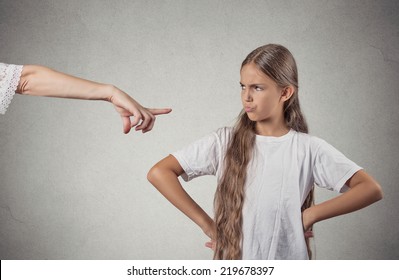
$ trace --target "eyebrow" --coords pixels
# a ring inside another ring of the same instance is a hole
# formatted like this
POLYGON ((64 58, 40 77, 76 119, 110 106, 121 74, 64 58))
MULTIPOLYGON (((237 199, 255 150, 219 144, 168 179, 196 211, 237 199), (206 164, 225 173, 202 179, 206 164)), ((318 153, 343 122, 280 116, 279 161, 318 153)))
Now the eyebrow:
MULTIPOLYGON (((261 83, 257 84, 250 84, 249 87, 257 86, 261 86, 265 87, 267 85, 263 84, 259 84, 261 83)), ((238 83, 242 86, 246 86, 241 82, 238 83)))

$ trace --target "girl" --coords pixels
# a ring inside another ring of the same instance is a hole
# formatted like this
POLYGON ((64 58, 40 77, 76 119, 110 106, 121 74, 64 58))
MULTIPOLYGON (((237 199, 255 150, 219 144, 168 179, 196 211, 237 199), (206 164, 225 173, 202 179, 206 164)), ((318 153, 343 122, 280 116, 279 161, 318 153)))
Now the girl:
POLYGON ((306 259, 310 257, 305 234, 316 222, 360 209, 382 199, 382 192, 378 183, 361 168, 323 140, 309 135, 306 122, 300 108, 298 96, 298 79, 296 63, 291 53, 281 45, 270 44, 258 48, 251 52, 243 62, 241 68, 241 97, 243 108, 236 125, 232 128, 222 128, 158 162, 148 173, 148 180, 173 204, 196 223, 212 240, 206 244, 214 250, 214 259, 306 259), (214 200, 215 214, 213 221, 184 190, 178 180, 180 175, 186 182, 198 176, 216 174, 218 184, 214 200), (343 193, 342 195, 317 205, 313 205, 313 184, 343 193))

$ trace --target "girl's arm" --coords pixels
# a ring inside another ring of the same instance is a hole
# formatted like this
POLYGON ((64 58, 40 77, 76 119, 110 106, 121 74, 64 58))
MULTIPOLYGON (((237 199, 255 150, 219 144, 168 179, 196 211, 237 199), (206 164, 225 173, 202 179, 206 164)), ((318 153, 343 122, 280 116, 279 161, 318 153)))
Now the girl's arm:
POLYGON ((147 176, 148 180, 156 187, 159 192, 181 211, 199 226, 204 232, 207 235, 212 239, 215 237, 215 228, 213 220, 209 216, 188 194, 183 188, 178 179, 179 176, 185 172, 175 157, 169 155, 152 167, 147 176))
POLYGON ((155 115, 169 113, 172 109, 148 109, 143 107, 126 93, 114 86, 86 80, 56 71, 43 66, 33 65, 24 65, 16 92, 22 94, 38 96, 42 96, 79 99, 92 100, 102 100, 111 102, 115 107, 122 119, 124 132, 128 133, 132 127, 137 126, 135 130, 141 130, 144 132, 151 130, 155 121, 155 115), (134 120, 130 121, 130 116, 134 116, 134 120))
POLYGON ((339 196, 332 199, 306 209, 304 211, 302 215, 304 228, 306 232, 314 223, 340 215, 346 214, 363 208, 381 199, 382 199, 382 190, 378 183, 369 175, 364 170, 360 170, 353 175, 346 183, 346 184, 350 189, 339 196))

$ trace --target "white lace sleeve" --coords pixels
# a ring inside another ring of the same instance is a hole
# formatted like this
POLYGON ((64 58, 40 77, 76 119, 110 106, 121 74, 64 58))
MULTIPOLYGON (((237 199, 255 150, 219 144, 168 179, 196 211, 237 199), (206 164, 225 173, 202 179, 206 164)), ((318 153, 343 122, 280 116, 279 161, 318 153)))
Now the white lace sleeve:
POLYGON ((23 67, 22 65, 17 65, 0 63, 0 114, 5 114, 6 111, 14 95, 18 85, 23 67))

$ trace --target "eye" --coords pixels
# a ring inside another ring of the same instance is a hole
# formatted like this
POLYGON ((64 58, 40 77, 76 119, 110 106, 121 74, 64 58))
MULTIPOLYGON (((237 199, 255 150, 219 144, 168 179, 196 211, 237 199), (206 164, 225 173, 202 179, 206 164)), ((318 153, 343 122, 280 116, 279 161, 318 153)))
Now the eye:
POLYGON ((254 89, 255 87, 255 91, 262 91, 263 89, 263 88, 259 86, 255 86, 254 89))
POLYGON ((242 84, 240 84, 241 90, 245 90, 245 86, 242 84))

